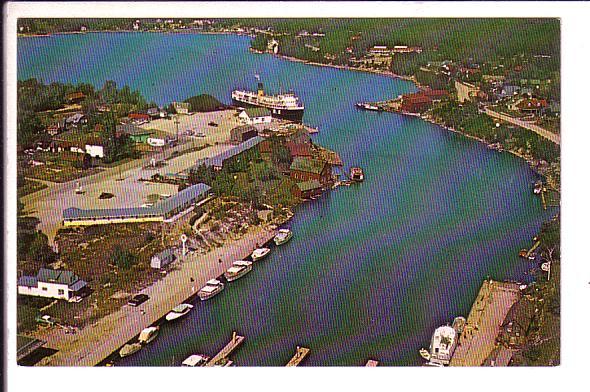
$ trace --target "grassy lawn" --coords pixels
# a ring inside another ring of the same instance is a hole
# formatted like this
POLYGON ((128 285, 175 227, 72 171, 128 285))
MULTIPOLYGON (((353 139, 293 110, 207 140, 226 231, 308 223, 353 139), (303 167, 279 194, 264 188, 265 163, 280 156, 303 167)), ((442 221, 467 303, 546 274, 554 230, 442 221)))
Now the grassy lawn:
POLYGON ((78 169, 70 165, 60 164, 46 164, 48 165, 43 165, 31 167, 27 167, 24 171, 25 176, 31 178, 59 183, 81 178, 102 171, 98 168, 93 168, 86 170, 78 169))
POLYGON ((17 188, 17 193, 19 198, 26 195, 36 192, 43 189, 48 188, 46 187, 48 186, 41 182, 28 179, 24 179, 24 185, 21 186, 17 188))

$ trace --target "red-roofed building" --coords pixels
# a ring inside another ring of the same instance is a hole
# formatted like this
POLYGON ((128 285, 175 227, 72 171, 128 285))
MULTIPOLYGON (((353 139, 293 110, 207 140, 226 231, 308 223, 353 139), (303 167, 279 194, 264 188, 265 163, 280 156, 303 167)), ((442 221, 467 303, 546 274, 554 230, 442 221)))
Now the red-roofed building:
POLYGON ((306 143, 305 143, 286 142, 286 146, 289 150, 290 151, 291 157, 308 157, 312 156, 311 147, 310 149, 310 144, 306 143))
POLYGON ((544 99, 530 98, 521 100, 517 105, 517 107, 521 112, 530 113, 537 113, 542 111, 547 108, 547 101, 544 99))
POLYGON ((422 94, 427 97, 431 99, 433 102, 442 100, 442 98, 446 97, 449 95, 448 91, 440 89, 429 89, 422 91, 422 94))
POLYGON ((432 99, 425 95, 421 93, 416 93, 418 94, 402 95, 402 101, 400 109, 405 112, 414 113, 418 113, 424 110, 430 106, 432 102, 432 99))
POLYGON ((138 113, 130 113, 128 116, 128 118, 135 122, 149 122, 151 118, 148 114, 138 113))

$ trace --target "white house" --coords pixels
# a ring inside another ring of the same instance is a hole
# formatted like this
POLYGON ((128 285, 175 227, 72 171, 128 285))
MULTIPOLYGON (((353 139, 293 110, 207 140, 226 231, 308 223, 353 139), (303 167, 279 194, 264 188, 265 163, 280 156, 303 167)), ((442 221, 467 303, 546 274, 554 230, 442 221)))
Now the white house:
POLYGON ((257 124, 266 123, 270 123, 272 119, 271 113, 268 109, 264 108, 254 107, 256 108, 248 108, 242 111, 239 115, 239 117, 243 123, 250 125, 257 124))
POLYGON ((153 135, 147 138, 147 144, 154 147, 161 147, 166 145, 170 142, 170 138, 167 136, 155 135, 153 135))
POLYGON ((80 291, 86 287, 87 283, 81 279, 71 271, 59 270, 54 270, 45 268, 41 268, 36 276, 23 276, 18 279, 18 294, 68 300, 72 299, 75 296, 79 295, 80 291))
POLYGON ((189 113, 190 105, 189 103, 181 102, 173 102, 173 106, 176 111, 177 114, 187 114, 189 113))
POLYGON ((160 269, 173 262, 176 258, 173 249, 169 248, 153 256, 152 256, 150 264, 151 268, 160 269))
POLYGON ((101 145, 90 144, 86 144, 85 147, 85 152, 89 154, 92 157, 104 158, 104 147, 101 145))

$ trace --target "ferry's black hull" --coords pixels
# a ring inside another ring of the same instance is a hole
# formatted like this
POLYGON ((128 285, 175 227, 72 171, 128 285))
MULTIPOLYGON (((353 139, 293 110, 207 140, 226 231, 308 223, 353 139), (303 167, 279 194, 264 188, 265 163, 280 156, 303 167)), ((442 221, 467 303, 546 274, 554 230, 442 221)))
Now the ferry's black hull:
MULTIPOLYGON (((304 113, 304 109, 296 110, 292 110, 276 109, 268 108, 271 112, 272 118, 278 118, 296 122, 302 122, 303 115, 304 113)), ((248 103, 243 102, 233 99, 233 103, 237 106, 246 108, 251 107, 266 107, 261 105, 255 105, 248 103)))

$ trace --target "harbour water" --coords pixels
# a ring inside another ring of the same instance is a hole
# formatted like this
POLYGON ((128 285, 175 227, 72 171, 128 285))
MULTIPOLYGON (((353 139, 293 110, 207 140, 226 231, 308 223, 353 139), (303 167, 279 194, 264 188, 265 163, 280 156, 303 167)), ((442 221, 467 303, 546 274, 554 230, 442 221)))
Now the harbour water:
POLYGON ((291 358, 298 344, 312 349, 304 364, 319 366, 362 366, 368 358, 378 359, 381 365, 421 365, 418 349, 428 345, 432 330, 459 315, 466 315, 484 278, 529 281, 527 271, 536 265, 517 258, 518 250, 529 245, 543 222, 556 212, 542 208, 540 199, 532 195, 531 184, 535 177, 525 162, 511 155, 490 150, 483 145, 416 118, 356 110, 355 101, 376 101, 417 90, 410 82, 364 73, 312 66, 248 52, 247 36, 131 33, 100 33, 18 39, 18 78, 36 77, 46 82, 89 82, 99 87, 109 79, 138 90, 149 99, 161 104, 206 92, 229 104, 231 89, 255 86, 254 74, 261 74, 269 91, 294 89, 306 104, 305 122, 320 129, 314 140, 339 153, 347 166, 363 166, 366 180, 361 184, 337 189, 299 207, 290 225, 296 236, 286 245, 278 247, 247 276, 229 284, 221 295, 197 305, 187 318, 163 326, 157 339, 135 355, 122 360, 118 365, 139 366, 175 366, 192 353, 214 354, 226 344, 234 330, 247 337, 243 345, 231 356, 237 366, 282 366, 291 358))

